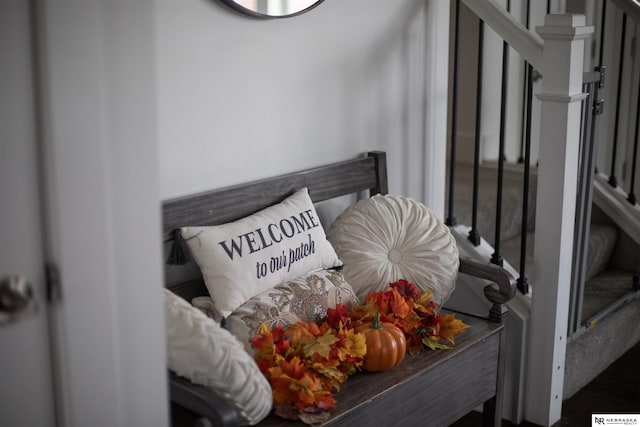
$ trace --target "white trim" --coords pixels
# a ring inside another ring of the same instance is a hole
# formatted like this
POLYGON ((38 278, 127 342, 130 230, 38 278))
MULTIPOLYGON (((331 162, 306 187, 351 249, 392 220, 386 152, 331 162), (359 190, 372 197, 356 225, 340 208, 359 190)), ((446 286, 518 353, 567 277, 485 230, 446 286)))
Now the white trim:
POLYGON ((543 55, 543 42, 541 38, 527 29, 507 12, 506 9, 494 0, 463 0, 463 3, 479 17, 513 48, 538 70, 544 74, 542 57, 543 55))
POLYGON ((449 34, 449 20, 450 6, 448 2, 438 2, 426 2, 425 43, 425 80, 424 155, 424 203, 432 209, 440 218, 444 218, 445 212, 446 153, 447 129, 447 109, 449 34))
POLYGON ((535 96, 540 100, 543 101, 559 103, 572 103, 580 101, 585 99, 590 95, 587 93, 583 93, 568 95, 560 95, 554 94, 540 93, 535 96))
POLYGON ((535 291, 532 296, 528 346, 527 375, 525 385, 525 419, 539 425, 549 426, 560 420, 562 403, 571 276, 576 196, 581 112, 581 104, 574 101, 581 96, 584 43, 584 39, 568 40, 555 38, 555 34, 565 33, 584 34, 583 30, 575 27, 583 27, 586 19, 580 15, 547 15, 545 28, 537 30, 545 36, 553 34, 550 39, 545 39, 543 60, 546 71, 543 81, 543 90, 540 141, 540 162, 538 170, 533 271, 531 277, 535 291), (559 25, 570 27, 565 30, 557 30, 559 25))
POLYGON ((569 14, 553 14, 546 17, 544 26, 536 27, 536 30, 544 40, 568 40, 570 41, 586 39, 592 35, 594 31, 594 27, 585 25, 585 15, 569 14))
POLYGON ((619 187, 614 188, 609 185, 607 179, 604 174, 600 174, 594 178, 594 195, 593 200, 596 205, 604 212, 626 233, 640 246, 640 209, 639 205, 632 206, 627 200, 627 195, 619 187))
POLYGON ((627 14, 636 21, 640 21, 640 1, 636 0, 613 0, 613 4, 614 2, 618 8, 623 10, 627 14))
MULTIPOLYGON (((523 418, 523 406, 526 368, 527 340, 528 325, 530 316, 532 290, 531 286, 528 294, 524 295, 518 291, 513 299, 507 303, 508 309, 505 376, 503 388, 503 418, 519 425, 523 418)), ((484 294, 483 286, 479 286, 478 279, 459 273, 456 283, 456 291, 446 303, 445 307, 482 317, 486 316, 491 306, 484 294)), ((479 246, 474 246, 468 239, 470 227, 463 225, 450 226, 451 233, 455 236, 460 256, 488 264, 494 249, 483 237, 479 246)), ((506 259, 503 267, 515 277, 519 277, 519 272, 514 269, 506 259)))

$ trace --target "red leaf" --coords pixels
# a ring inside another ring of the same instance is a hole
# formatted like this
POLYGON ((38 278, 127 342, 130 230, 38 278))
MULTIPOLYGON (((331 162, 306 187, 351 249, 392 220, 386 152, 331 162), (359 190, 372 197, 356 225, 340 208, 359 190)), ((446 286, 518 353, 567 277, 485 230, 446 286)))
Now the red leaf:
POLYGON ((390 284, 390 288, 395 289, 405 298, 408 299, 415 300, 420 297, 420 292, 415 284, 404 279, 399 280, 390 284))

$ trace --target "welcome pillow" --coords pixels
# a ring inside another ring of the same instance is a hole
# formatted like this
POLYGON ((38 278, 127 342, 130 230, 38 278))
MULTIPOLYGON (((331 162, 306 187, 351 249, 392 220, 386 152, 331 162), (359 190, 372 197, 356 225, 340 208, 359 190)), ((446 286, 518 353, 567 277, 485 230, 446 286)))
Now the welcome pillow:
POLYGON ((202 272, 205 284, 213 300, 216 310, 225 317, 249 299, 279 284, 296 278, 308 272, 342 265, 326 236, 306 187, 279 203, 235 222, 214 226, 181 228, 181 235, 202 272))

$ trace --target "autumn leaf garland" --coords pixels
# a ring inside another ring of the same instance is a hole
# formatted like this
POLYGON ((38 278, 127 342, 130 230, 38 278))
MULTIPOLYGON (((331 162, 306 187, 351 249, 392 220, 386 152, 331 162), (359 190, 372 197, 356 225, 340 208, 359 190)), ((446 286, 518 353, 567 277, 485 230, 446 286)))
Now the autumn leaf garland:
POLYGON ((364 336, 340 324, 333 328, 326 322, 319 325, 314 323, 298 322, 285 330, 280 325, 271 330, 265 323, 261 327, 259 333, 251 342, 256 349, 255 360, 263 373, 269 381, 273 389, 274 407, 276 414, 284 418, 299 419, 310 424, 321 420, 329 416, 329 410, 335 407, 336 403, 332 393, 352 374, 361 366, 366 349, 364 336))
POLYGON ((391 284, 386 291, 369 293, 364 304, 350 307, 340 304, 328 311, 326 321, 321 324, 298 322, 284 330, 280 325, 272 329, 265 324, 261 326, 259 334, 251 341, 256 350, 255 361, 272 386, 275 412, 285 418, 298 419, 310 424, 326 419, 336 404, 333 394, 348 377, 360 369, 367 350, 364 335, 353 330, 357 326, 372 321, 376 314, 380 312, 380 321, 394 324, 403 331, 407 340, 407 348, 410 354, 417 354, 425 348, 433 350, 451 348, 444 341, 454 346, 454 338, 469 327, 452 314, 441 315, 430 291, 422 292, 411 282, 402 279, 391 284))

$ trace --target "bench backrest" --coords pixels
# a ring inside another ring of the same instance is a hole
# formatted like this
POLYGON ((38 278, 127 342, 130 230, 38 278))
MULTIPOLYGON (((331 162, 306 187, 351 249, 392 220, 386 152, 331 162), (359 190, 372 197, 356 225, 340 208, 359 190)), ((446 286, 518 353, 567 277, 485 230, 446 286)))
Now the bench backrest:
MULTIPOLYGON (((313 202, 319 202, 367 190, 371 195, 388 193, 386 161, 386 152, 372 151, 362 157, 295 172, 274 177, 169 200, 163 202, 163 234, 165 242, 171 242, 174 230, 184 226, 207 226, 223 224, 245 217, 283 200, 299 189, 307 187, 313 202)), ((208 295, 201 278, 168 286, 171 290, 187 299, 200 295, 208 295)))

